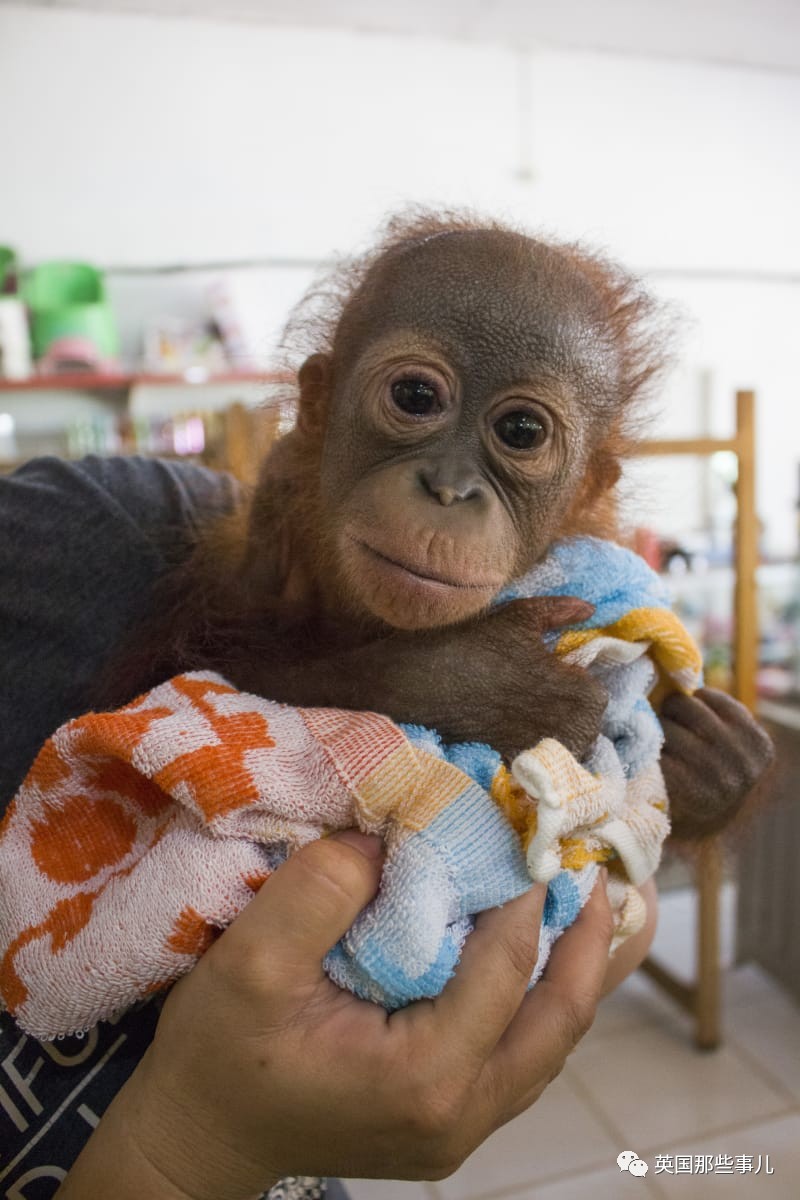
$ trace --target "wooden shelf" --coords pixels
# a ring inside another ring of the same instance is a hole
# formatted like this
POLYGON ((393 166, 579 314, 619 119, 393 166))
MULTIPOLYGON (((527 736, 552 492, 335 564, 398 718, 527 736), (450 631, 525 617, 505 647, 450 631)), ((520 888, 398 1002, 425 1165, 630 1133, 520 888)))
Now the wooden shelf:
POLYGON ((193 378, 178 374, 136 373, 102 374, 89 372, 66 372, 49 375, 38 375, 18 380, 0 379, 0 392, 51 391, 63 390, 113 392, 125 392, 138 385, 202 387, 207 385, 241 383, 271 384, 289 382, 293 377, 287 373, 265 372, 243 372, 231 371, 200 378, 193 378))
POLYGON ((639 456, 655 456, 690 455, 707 456, 722 451, 730 451, 738 454, 740 443, 737 437, 725 438, 703 438, 669 439, 647 441, 640 444, 636 447, 635 454, 639 456))

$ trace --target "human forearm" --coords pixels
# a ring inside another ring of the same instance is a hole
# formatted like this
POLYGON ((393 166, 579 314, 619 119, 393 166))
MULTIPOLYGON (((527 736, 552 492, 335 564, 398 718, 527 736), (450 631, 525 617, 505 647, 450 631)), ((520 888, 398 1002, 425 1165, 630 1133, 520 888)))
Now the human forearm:
POLYGON ((113 1195, 116 1200, 182 1200, 250 1200, 269 1188, 276 1180, 266 1178, 260 1192, 235 1191, 238 1164, 227 1163, 220 1147, 215 1147, 207 1132, 198 1130, 190 1113, 191 1098, 187 1098, 187 1109, 180 1110, 154 1095, 148 1079, 150 1064, 146 1056, 132 1077, 111 1104, 56 1194, 56 1200, 106 1200, 113 1195))

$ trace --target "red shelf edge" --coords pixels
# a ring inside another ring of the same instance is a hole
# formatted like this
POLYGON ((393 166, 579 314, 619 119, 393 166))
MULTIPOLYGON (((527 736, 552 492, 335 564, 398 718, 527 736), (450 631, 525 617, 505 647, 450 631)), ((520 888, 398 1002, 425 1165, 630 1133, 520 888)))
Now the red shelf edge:
POLYGON ((290 374, 281 372, 232 372, 210 375, 203 379, 191 380, 182 375, 141 373, 121 373, 117 375, 103 375, 86 372, 31 376, 24 380, 0 379, 0 392, 16 392, 49 390, 126 391, 139 384, 175 386, 181 385, 191 389, 213 384, 246 383, 269 384, 290 382, 293 378, 290 374))

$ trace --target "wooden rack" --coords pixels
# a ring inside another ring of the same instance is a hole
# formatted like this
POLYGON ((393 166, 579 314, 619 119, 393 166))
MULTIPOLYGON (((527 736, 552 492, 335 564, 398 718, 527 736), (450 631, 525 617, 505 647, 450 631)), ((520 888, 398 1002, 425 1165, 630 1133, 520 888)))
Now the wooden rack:
MULTIPOLYGON (((732 693, 753 712, 755 707, 758 642, 758 618, 756 588, 756 571, 758 555, 758 528, 755 499, 755 399, 753 391, 739 391, 736 395, 736 433, 731 439, 707 438, 645 442, 637 452, 642 455, 709 455, 722 451, 734 452, 738 459, 737 506, 734 547, 733 662, 732 693)), ((694 869, 697 898, 696 953, 696 978, 688 984, 650 957, 644 963, 641 969, 693 1016, 695 1023, 695 1041, 699 1048, 712 1049, 719 1045, 721 1034, 720 1011, 720 977, 719 896, 722 878, 722 851, 719 839, 711 839, 700 848, 694 869)))

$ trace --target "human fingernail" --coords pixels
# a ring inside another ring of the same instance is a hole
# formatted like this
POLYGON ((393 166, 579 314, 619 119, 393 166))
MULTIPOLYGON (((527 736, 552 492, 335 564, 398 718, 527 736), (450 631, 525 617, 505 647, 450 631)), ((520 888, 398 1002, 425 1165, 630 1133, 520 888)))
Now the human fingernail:
POLYGON ((364 834, 355 829, 351 829, 333 834, 333 839, 352 846, 367 858, 376 859, 382 855, 384 847, 382 839, 375 835, 364 834))

